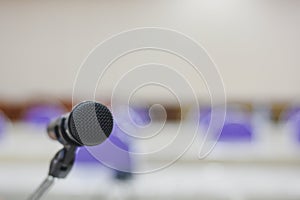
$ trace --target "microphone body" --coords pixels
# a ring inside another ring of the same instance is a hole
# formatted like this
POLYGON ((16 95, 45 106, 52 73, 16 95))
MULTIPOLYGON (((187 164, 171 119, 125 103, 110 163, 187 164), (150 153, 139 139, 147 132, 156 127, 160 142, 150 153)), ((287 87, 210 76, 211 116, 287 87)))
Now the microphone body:
POLYGON ((82 144, 75 139, 70 133, 68 125, 68 122, 70 113, 66 114, 67 115, 62 116, 51 122, 50 123, 47 127, 47 131, 48 135, 51 139, 59 141, 61 144, 66 145, 71 145, 80 146, 84 145, 82 144))

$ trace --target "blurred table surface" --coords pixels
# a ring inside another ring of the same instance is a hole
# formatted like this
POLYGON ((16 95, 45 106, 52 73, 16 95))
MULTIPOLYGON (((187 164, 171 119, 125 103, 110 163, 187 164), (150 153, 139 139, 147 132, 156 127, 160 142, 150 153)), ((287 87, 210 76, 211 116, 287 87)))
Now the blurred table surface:
MULTIPOLYGON (((99 165, 76 165, 67 178, 63 180, 58 180, 45 199, 167 199, 269 199, 300 199, 300 151, 298 147, 288 142, 287 135, 282 133, 284 127, 274 127, 270 126, 261 129, 266 132, 254 144, 240 145, 218 144, 212 153, 205 159, 199 160, 197 156, 199 152, 199 141, 194 143, 181 159, 170 166, 155 172, 135 175, 131 181, 125 182, 113 180, 111 171, 99 165)), ((39 184, 46 177, 50 159, 62 147, 58 142, 50 140, 44 131, 24 124, 13 124, 0 143, 0 200, 25 199, 39 184)), ((173 156, 168 154, 161 154, 160 157, 149 157, 148 160, 140 161, 136 167, 144 165, 155 167, 173 156)), ((176 128, 176 124, 166 124, 163 136, 159 138, 160 144, 170 140, 176 128)), ((136 145, 140 148, 147 149, 157 148, 157 141, 144 141, 136 145)))

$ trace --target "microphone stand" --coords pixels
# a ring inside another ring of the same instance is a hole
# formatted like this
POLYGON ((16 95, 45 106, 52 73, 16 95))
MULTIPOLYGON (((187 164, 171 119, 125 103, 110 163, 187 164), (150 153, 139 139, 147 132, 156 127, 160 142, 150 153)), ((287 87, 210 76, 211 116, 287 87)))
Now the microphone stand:
POLYGON ((53 159, 51 161, 50 167, 49 171, 48 176, 35 191, 28 199, 29 200, 39 200, 50 188, 54 183, 56 178, 65 178, 69 173, 73 166, 75 159, 77 147, 73 145, 65 145, 64 148, 57 152, 53 159))
POLYGON ((46 193, 54 183, 55 182, 55 178, 52 176, 48 176, 41 184, 36 190, 28 199, 29 200, 37 200, 41 198, 45 193, 46 195, 46 193))

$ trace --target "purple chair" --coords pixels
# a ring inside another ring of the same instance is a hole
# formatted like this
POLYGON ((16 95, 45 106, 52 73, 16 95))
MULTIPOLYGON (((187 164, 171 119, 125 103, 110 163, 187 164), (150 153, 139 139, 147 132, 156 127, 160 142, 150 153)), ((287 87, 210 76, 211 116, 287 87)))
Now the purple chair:
POLYGON ((297 136, 297 141, 300 142, 300 117, 299 115, 295 121, 295 132, 297 136))
POLYGON ((294 113, 293 116, 290 117, 288 121, 288 122, 291 127, 296 140, 296 141, 300 142, 300 110, 298 113, 294 113))
POLYGON ((200 111, 200 115, 199 124, 202 125, 208 126, 210 122, 211 118, 210 120, 211 114, 211 108, 206 106, 207 107, 201 107, 199 113, 200 111))
POLYGON ((288 108, 281 114, 280 119, 282 122, 286 122, 291 128, 292 130, 292 134, 295 136, 292 138, 298 142, 300 142, 300 106, 294 105, 288 108))
POLYGON ((250 124, 246 122, 242 122, 236 123, 225 122, 224 126, 218 139, 218 141, 229 142, 251 142, 253 138, 252 129, 251 125, 250 124))
POLYGON ((129 114, 138 115, 135 117, 133 117, 134 122, 138 125, 143 126, 144 126, 150 123, 151 121, 151 119, 149 115, 149 109, 145 107, 135 107, 130 110, 131 113, 129 114), (132 113, 132 111, 134 112, 136 113, 132 113))
POLYGON ((290 107, 283 112, 280 117, 282 121, 286 121, 285 122, 289 120, 300 113, 300 106, 292 106, 290 107))
POLYGON ((6 130, 7 126, 7 120, 4 115, 0 112, 0 140, 2 138, 6 130))
POLYGON ((24 114, 23 119, 26 122, 30 124, 32 124, 39 127, 46 127, 47 125, 51 120, 56 118, 60 116, 65 113, 65 109, 61 106, 48 104, 49 105, 39 105, 33 106, 27 109, 24 114))
MULTIPOLYGON (((253 140, 253 129, 251 121, 251 119, 247 114, 242 111, 234 110, 227 110, 224 124, 220 134, 219 136, 219 133, 209 133, 214 135, 213 139, 214 138, 218 140, 218 141, 227 142, 249 142, 253 140)), ((200 116, 200 125, 205 128, 203 129, 207 132, 208 128, 211 118, 211 114, 209 110, 204 116, 202 120, 200 116)))

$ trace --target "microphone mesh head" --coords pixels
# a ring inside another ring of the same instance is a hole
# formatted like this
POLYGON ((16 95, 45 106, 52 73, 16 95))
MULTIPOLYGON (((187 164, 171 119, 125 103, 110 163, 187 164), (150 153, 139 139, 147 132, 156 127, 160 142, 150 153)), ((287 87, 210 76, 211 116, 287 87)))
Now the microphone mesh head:
POLYGON ((107 107, 99 103, 89 101, 83 102, 79 104, 74 108, 70 114, 69 119, 69 127, 70 133, 81 145, 92 146, 97 145, 103 142, 111 134, 113 127, 113 118, 111 113, 107 107))

